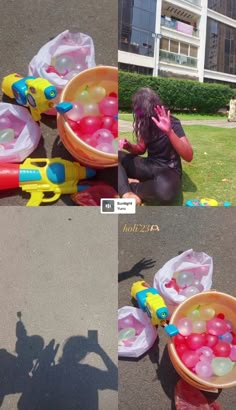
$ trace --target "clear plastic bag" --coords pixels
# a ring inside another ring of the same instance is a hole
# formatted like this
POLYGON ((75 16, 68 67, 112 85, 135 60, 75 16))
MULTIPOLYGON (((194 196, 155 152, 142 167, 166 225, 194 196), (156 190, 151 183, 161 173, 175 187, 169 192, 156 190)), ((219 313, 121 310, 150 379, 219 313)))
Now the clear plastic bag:
POLYGON ((122 344, 118 345, 118 356, 123 357, 131 357, 138 358, 152 347, 157 337, 157 328, 152 325, 148 315, 141 310, 137 308, 130 306, 125 306, 118 310, 118 329, 122 329, 121 324, 125 319, 130 318, 135 320, 133 326, 136 330, 139 334, 135 338, 131 346, 126 346, 122 344), (137 331, 138 327, 139 331, 137 331))
POLYGON ((80 33, 71 33, 68 29, 58 35, 42 47, 29 63, 28 74, 37 77, 41 77, 46 79, 52 83, 57 89, 59 93, 60 93, 70 79, 70 74, 77 74, 86 69, 94 67, 96 65, 95 60, 95 55, 94 44, 92 38, 86 34, 80 33), (47 72, 48 68, 52 65, 52 60, 62 56, 69 56, 73 58, 74 62, 74 66, 70 68, 68 75, 61 76, 54 72, 47 72))
POLYGON ((156 273, 154 277, 153 286, 157 289, 164 299, 169 308, 171 305, 174 306, 178 305, 183 302, 186 298, 184 295, 179 295, 177 291, 172 288, 168 288, 165 286, 172 278, 175 272, 185 271, 196 272, 202 273, 201 284, 203 285, 204 291, 210 290, 212 285, 213 265, 213 260, 210 256, 203 252, 196 252, 190 249, 171 259, 156 273))
POLYGON ((8 142, 0 142, 0 163, 13 162, 21 162, 29 156, 37 147, 41 136, 41 132, 40 128, 37 123, 33 120, 31 115, 27 109, 23 107, 6 103, 0 103, 0 130, 9 129, 9 128, 14 129, 14 139, 8 142))

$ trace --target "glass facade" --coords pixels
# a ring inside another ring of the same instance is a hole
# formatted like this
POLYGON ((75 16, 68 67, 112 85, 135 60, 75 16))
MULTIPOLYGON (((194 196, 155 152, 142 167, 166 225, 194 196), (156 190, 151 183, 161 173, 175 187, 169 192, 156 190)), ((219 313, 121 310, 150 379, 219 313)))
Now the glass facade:
POLYGON ((217 12, 233 19, 236 19, 236 0, 208 0, 208 8, 217 12))
POLYGON ((118 67, 119 69, 124 71, 128 71, 128 72, 141 74, 146 75, 152 75, 153 73, 153 69, 151 68, 140 66, 130 64, 120 63, 119 62, 118 67))
POLYGON ((214 71, 221 72, 229 74, 236 75, 236 29, 219 22, 212 19, 208 18, 207 25, 206 52, 205 50, 205 68, 214 71))
POLYGON ((119 44, 119 49, 125 51, 147 56, 154 56, 154 39, 151 34, 155 32, 156 8, 156 0, 119 0, 118 6, 119 14, 118 20, 119 22, 118 32, 119 44))

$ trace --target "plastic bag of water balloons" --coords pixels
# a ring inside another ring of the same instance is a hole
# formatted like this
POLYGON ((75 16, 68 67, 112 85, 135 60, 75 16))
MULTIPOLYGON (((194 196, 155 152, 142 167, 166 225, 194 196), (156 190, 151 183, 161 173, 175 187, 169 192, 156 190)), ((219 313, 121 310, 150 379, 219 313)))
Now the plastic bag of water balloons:
POLYGON ((94 182, 88 181, 89 182, 83 181, 83 183, 79 185, 83 190, 72 195, 71 198, 76 204, 76 205, 85 206, 100 206, 101 204, 101 199, 110 198, 117 198, 118 194, 114 188, 106 183, 98 181, 94 182))
MULTIPOLYGON (((94 44, 92 38, 86 34, 78 32, 74 33, 67 30, 58 35, 43 46, 33 58, 29 64, 28 70, 28 74, 37 77, 41 77, 46 79, 52 83, 57 89, 58 95, 55 102, 59 102, 61 92, 68 82, 72 78, 83 70, 94 67, 96 65, 95 60, 95 55, 94 44)), ((56 114, 56 110, 50 110, 50 114, 56 114)))
POLYGON ((163 297, 171 313, 171 308, 183 302, 187 298, 201 292, 210 290, 212 285, 213 263, 212 257, 203 252, 196 252, 190 249, 169 260, 155 275, 153 285, 160 293, 163 297))
POLYGON ((157 328, 152 325, 151 322, 146 313, 139 309, 134 307, 129 306, 125 306, 118 310, 118 356, 123 357, 132 357, 136 358, 141 356, 151 348, 155 342, 157 337, 157 328))
POLYGON ((31 114, 26 108, 19 106, 6 103, 0 103, 0 163, 11 162, 21 162, 25 159, 37 148, 41 135, 41 131, 39 126, 32 118, 31 114))

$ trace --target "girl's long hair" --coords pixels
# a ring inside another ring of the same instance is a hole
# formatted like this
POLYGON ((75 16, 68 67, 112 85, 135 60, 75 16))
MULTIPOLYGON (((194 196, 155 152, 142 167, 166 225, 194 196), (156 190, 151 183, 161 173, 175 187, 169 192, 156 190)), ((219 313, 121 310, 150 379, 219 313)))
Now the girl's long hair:
POLYGON ((138 142, 141 135, 144 141, 144 142, 151 141, 153 137, 158 135, 158 129, 154 123, 151 117, 157 117, 156 112, 155 114, 154 108, 159 105, 159 106, 163 105, 163 104, 159 96, 151 89, 146 87, 140 89, 133 95, 132 99, 133 121, 133 127, 134 133, 138 142))

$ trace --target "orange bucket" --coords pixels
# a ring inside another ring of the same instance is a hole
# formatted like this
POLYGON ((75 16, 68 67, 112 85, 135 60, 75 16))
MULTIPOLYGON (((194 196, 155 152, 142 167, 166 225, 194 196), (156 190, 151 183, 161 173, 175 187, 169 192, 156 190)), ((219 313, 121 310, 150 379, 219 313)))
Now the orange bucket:
MULTIPOLYGON (((233 331, 235 332, 236 328, 236 298, 226 294, 215 291, 207 291, 193 296, 187 299, 177 307, 171 317, 170 322, 171 323, 176 325, 179 319, 185 316, 191 307, 195 305, 203 305, 210 304, 215 309, 216 313, 222 312, 234 325, 233 331)), ((187 368, 180 359, 175 349, 174 342, 170 339, 168 343, 168 350, 171 361, 175 369, 182 379, 183 379, 191 385, 201 390, 217 393, 219 389, 224 389, 231 388, 236 386, 236 366, 233 367, 232 371, 224 376, 212 376, 208 379, 201 378, 187 368)))
MULTIPOLYGON (((71 128, 64 115, 58 114, 57 119, 57 123, 61 141, 74 158, 78 160, 83 165, 98 169, 117 166, 118 162, 118 155, 116 154, 102 152, 87 144, 81 139, 77 135, 71 128)), ((71 80, 64 89, 62 93, 60 102, 70 102, 76 100, 76 96, 80 90, 83 90, 86 86, 99 84, 105 88, 108 93, 115 92, 118 96, 118 70, 116 67, 104 66, 98 66, 93 68, 85 70, 80 73, 71 80)))

